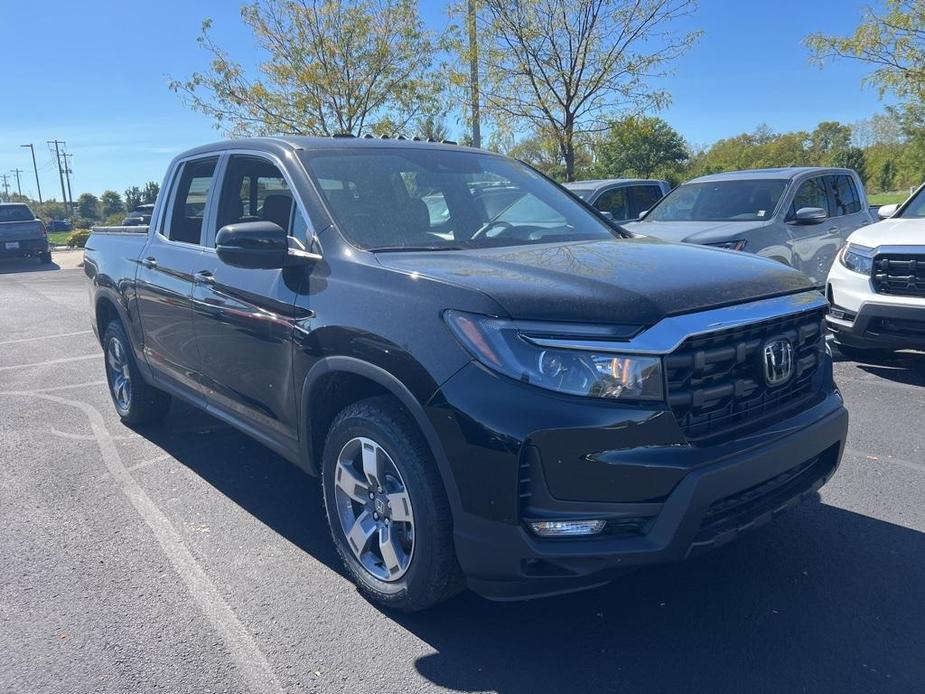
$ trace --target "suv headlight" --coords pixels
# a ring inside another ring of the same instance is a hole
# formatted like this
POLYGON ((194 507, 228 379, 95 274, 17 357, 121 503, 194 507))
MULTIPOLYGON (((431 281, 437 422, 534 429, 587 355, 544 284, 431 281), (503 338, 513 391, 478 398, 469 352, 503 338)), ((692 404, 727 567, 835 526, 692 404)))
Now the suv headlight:
POLYGON ((664 393, 661 358, 651 356, 566 349, 552 349, 531 344, 511 322, 478 315, 449 310, 443 314, 447 324, 466 349, 481 363, 490 369, 516 380, 550 390, 574 395, 623 400, 664 400, 664 393))
POLYGON ((873 263, 873 249, 855 244, 848 243, 839 255, 840 261, 847 269, 860 274, 870 276, 872 271, 873 263))

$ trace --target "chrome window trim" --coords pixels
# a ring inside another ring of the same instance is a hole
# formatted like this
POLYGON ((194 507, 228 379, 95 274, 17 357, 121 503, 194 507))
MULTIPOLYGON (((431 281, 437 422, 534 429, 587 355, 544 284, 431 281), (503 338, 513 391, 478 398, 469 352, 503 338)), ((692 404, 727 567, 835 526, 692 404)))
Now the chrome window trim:
POLYGON ((815 289, 803 292, 693 313, 667 317, 630 339, 623 341, 595 340, 537 336, 529 334, 529 327, 514 323, 522 333, 523 339, 539 347, 588 351, 607 353, 611 352, 637 354, 665 355, 671 353, 688 338, 698 336, 773 319, 796 315, 826 307, 828 303, 824 296, 815 289))

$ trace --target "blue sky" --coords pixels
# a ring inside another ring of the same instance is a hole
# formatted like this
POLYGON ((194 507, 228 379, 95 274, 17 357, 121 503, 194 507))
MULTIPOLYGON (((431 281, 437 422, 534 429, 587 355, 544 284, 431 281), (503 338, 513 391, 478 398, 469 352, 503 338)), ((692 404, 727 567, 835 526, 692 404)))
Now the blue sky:
MULTIPOLYGON (((207 65, 207 56, 195 43, 203 17, 214 19, 213 35, 245 62, 256 58, 253 42, 240 20, 237 0, 160 0, 156 3, 115 2, 111 0, 51 1, 0 0, 0 44, 4 49, 0 127, 0 174, 23 168, 23 193, 36 195, 28 150, 18 146, 31 141, 35 146, 44 197, 61 197, 54 159, 45 142, 51 139, 65 140, 73 157, 72 192, 99 192, 160 179, 169 160, 179 151, 220 137, 206 117, 188 110, 166 86, 170 77, 184 78, 207 65)), ((672 105, 660 113, 692 143, 703 145, 766 122, 775 130, 811 129, 819 120, 856 121, 883 109, 875 91, 860 86, 865 67, 846 61, 820 69, 809 63, 802 40, 808 32, 847 33, 857 24, 864 2, 842 0, 703 0, 697 14, 686 23, 705 32, 696 48, 677 62, 674 75, 656 83, 672 93, 672 105)), ((425 21, 437 29, 445 25, 445 2, 425 0, 420 4, 425 21)))

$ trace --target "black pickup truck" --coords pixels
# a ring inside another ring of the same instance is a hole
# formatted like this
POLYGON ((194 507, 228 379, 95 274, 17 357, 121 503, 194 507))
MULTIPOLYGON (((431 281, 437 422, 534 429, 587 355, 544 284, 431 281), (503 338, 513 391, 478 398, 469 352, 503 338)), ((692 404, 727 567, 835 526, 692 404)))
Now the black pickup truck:
POLYGON ((38 258, 41 263, 51 263, 51 257, 46 228, 43 222, 37 218, 29 206, 22 203, 0 203, 0 258, 38 258))
POLYGON ((87 242, 85 267, 113 403, 130 426, 162 418, 173 396, 192 403, 247 433, 321 480, 334 543, 361 591, 382 605, 408 611, 426 608, 465 586, 494 599, 537 597, 599 585, 630 567, 682 559, 727 542, 814 493, 836 471, 849 420, 834 379, 822 325, 827 303, 802 274, 773 261, 729 251, 633 237, 541 174, 508 158, 465 147, 403 140, 284 137, 221 142, 189 151, 173 160, 148 229, 98 229, 87 242))

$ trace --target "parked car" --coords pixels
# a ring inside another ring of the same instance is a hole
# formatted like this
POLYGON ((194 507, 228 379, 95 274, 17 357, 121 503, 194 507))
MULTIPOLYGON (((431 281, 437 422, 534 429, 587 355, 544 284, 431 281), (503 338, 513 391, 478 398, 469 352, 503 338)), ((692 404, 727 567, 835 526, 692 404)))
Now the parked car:
POLYGON ((921 186, 907 201, 899 205, 888 205, 878 208, 882 221, 854 232, 829 273, 826 290, 831 306, 827 321, 841 352, 862 357, 878 350, 887 351, 908 348, 925 348, 925 186, 921 186))
POLYGON ((810 167, 748 170, 700 177, 678 187, 664 198, 639 221, 625 225, 632 232, 674 241, 695 243, 748 252, 774 259, 797 269, 809 276, 817 287, 822 287, 837 253, 851 232, 875 220, 869 210, 862 182, 854 170, 810 167))
POLYGON ((0 258, 19 257, 32 257, 37 258, 43 263, 51 263, 51 256, 48 241, 46 228, 43 222, 36 217, 28 205, 21 203, 0 203, 0 258))
POLYGON ((145 226, 149 225, 155 205, 151 204, 143 204, 137 206, 129 213, 127 217, 122 220, 122 226, 145 226))
POLYGON ((206 409, 321 479, 326 513, 336 548, 361 592, 383 605, 409 611, 426 608, 466 586, 490 598, 507 599, 567 592, 608 582, 617 569, 682 559, 726 542, 813 493, 835 472, 843 449, 848 421, 824 341, 825 299, 800 272, 756 256, 630 236, 521 163, 480 150, 424 142, 290 137, 226 141, 190 150, 172 161, 146 234, 96 228, 86 245, 85 268, 112 401, 122 421, 134 425, 164 417, 174 396, 206 409), (516 199, 491 215, 480 201, 486 188, 516 192, 516 199), (447 204, 447 219, 435 218, 425 200, 439 194, 447 204))
POLYGON ((569 190, 599 210, 608 213, 616 223, 621 223, 638 219, 640 215, 652 207, 672 189, 668 181, 644 179, 603 179, 571 182, 562 184, 569 190))
POLYGON ((50 232, 66 232, 73 231, 73 224, 68 220, 50 220, 47 226, 47 230, 50 232))

